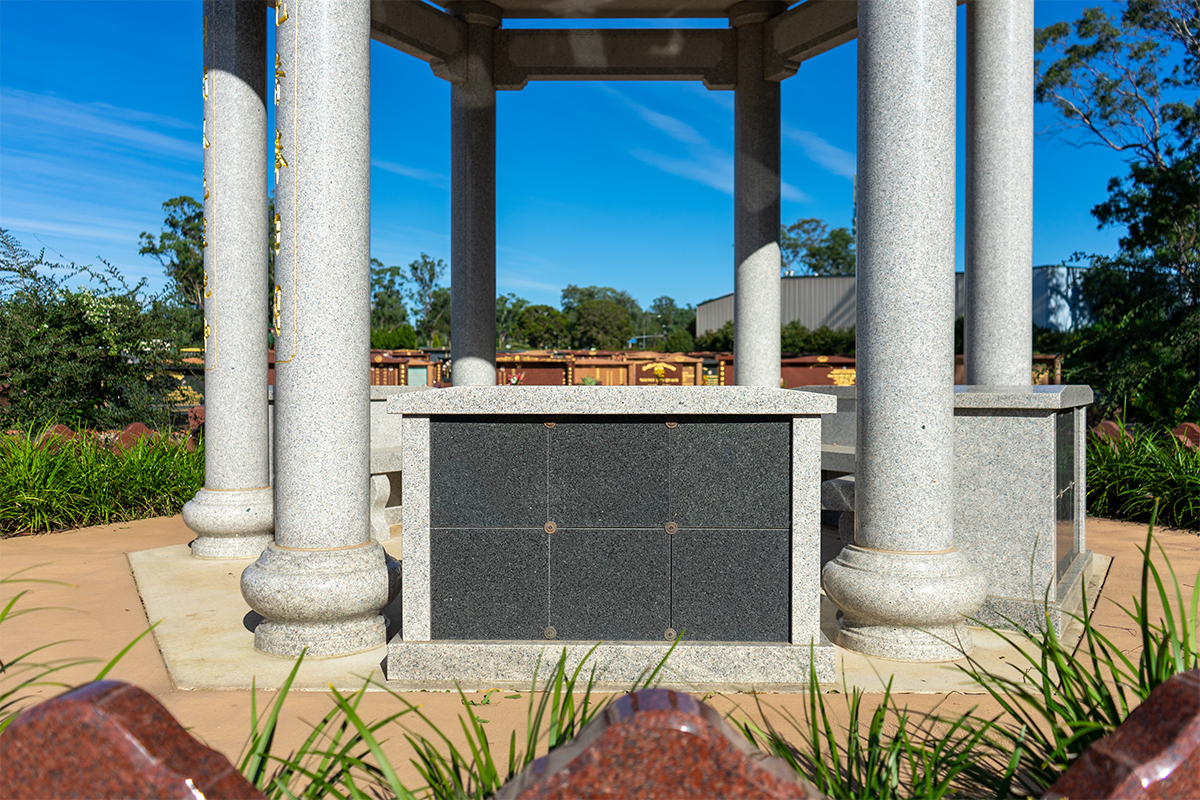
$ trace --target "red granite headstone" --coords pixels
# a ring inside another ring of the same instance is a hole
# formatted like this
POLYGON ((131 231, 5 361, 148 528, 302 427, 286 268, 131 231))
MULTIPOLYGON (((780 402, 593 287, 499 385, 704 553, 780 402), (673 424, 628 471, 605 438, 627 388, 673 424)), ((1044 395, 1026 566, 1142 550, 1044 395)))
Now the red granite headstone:
POLYGON ((1180 425, 1172 431, 1174 436, 1187 447, 1194 450, 1200 447, 1200 425, 1189 422, 1180 425))
POLYGON ((1092 428, 1093 435, 1115 447, 1117 442, 1123 438, 1128 441, 1132 441, 1132 434, 1119 423, 1113 420, 1105 420, 1092 428))
POLYGON ((1200 798, 1200 670, 1191 670, 1177 675, 1158 687, 1114 732, 1089 747, 1062 777, 1047 791, 1046 800, 1127 798, 1131 800, 1165 800, 1169 798, 1200 798))
POLYGON ((587 800, 626 800, 664 798, 810 799, 823 797, 781 760, 758 752, 712 708, 686 694, 664 689, 646 689, 620 698, 582 730, 576 738, 534 762, 498 792, 497 800, 549 800, 553 798, 587 800))
POLYGON ((62 424, 57 424, 45 430, 38 439, 37 444, 40 447, 47 447, 54 451, 64 443, 71 441, 78 435, 67 426, 62 424))
POLYGON ((91 683, 33 707, 21 714, 0 737, 0 797, 18 800, 49 798, 93 798, 97 800, 147 798, 260 799, 264 796, 237 771, 223 755, 204 746, 186 732, 155 698, 135 686, 115 681, 91 683))
POLYGON ((113 445, 114 452, 123 451, 134 447, 139 440, 144 437, 157 437, 157 433, 142 423, 136 422, 128 425, 118 434, 114 440, 113 445))

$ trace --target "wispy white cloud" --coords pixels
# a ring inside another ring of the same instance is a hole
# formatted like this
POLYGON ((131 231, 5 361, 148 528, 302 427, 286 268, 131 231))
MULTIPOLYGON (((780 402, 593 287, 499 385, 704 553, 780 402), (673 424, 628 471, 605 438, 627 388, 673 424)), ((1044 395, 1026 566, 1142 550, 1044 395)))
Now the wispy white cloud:
POLYGON ((82 103, 62 98, 7 88, 0 90, 0 99, 6 127, 14 125, 35 128, 24 133, 37 133, 36 128, 42 128, 44 133, 61 136, 67 132, 87 143, 114 143, 164 155, 201 160, 202 152, 198 126, 193 141, 155 131, 155 127, 190 127, 176 119, 102 103, 82 103))
POLYGON ((437 187, 448 190, 450 182, 448 176, 432 171, 387 161, 372 159, 372 166, 391 173, 421 181, 437 187))
POLYGON ((841 177, 852 179, 856 172, 856 158, 855 154, 837 147, 814 133, 784 124, 782 132, 785 139, 799 146, 810 160, 832 173, 841 177))
POLYGON ((733 195, 734 180, 732 155, 722 153, 723 158, 703 157, 679 158, 644 149, 634 149, 630 154, 637 159, 670 174, 700 183, 728 195, 733 195))

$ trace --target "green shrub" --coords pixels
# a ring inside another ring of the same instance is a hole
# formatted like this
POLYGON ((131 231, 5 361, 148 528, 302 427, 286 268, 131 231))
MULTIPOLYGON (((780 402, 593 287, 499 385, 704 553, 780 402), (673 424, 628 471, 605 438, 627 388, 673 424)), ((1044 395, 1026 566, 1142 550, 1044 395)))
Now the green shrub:
POLYGON ((1200 527, 1200 451, 1191 450, 1167 431, 1156 433, 1144 428, 1125 427, 1121 429, 1131 437, 1120 436, 1110 441, 1089 433, 1087 448, 1088 470, 1088 512, 1094 515, 1141 522, 1149 521, 1155 507, 1159 507, 1159 520, 1166 524, 1195 529, 1200 527))
POLYGON ((371 349, 394 350, 417 349, 417 339, 416 332, 410 324, 405 323, 389 329, 379 328, 372 328, 370 335, 371 349))
POLYGON ((68 441, 44 431, 39 435, 30 430, 0 437, 0 537, 174 514, 204 485, 204 453, 202 445, 189 453, 186 442, 167 437, 144 437, 124 452, 113 452, 101 437, 85 432, 68 441))
POLYGON ((179 321, 166 300, 142 297, 143 282, 130 288, 110 264, 103 270, 50 263, 23 250, 8 232, 0 228, 0 391, 8 405, 0 408, 0 426, 11 428, 60 421, 75 427, 117 428, 138 421, 160 428, 169 421, 170 410, 161 397, 178 383, 165 372, 173 360, 174 345, 166 338, 167 324, 179 321), (91 283, 94 288, 67 289, 66 282, 78 278, 91 283))

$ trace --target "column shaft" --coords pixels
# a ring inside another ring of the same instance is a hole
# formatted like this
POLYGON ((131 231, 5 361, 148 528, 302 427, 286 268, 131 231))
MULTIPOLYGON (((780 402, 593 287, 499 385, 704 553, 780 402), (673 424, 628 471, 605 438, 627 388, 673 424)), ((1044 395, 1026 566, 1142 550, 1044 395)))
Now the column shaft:
POLYGON ((183 507, 184 520, 197 535, 191 554, 203 558, 244 558, 257 556, 271 539, 273 519, 268 432, 267 383, 267 242, 266 71, 267 7, 263 1, 207 0, 204 4, 204 181, 205 451, 205 486, 183 507))
POLYGON ((388 581, 382 547, 371 539, 369 525, 369 440, 370 78, 370 0, 290 0, 277 6, 277 76, 280 99, 274 140, 280 244, 276 262, 277 283, 275 433, 276 540, 242 577, 243 595, 265 619, 255 631, 256 648, 280 655, 297 655, 306 645, 310 655, 340 655, 384 645, 385 622, 379 612, 387 601, 388 581))
POLYGON ((450 4, 448 10, 468 21, 468 81, 451 85, 451 301, 452 382, 455 386, 496 385, 495 238, 496 98, 493 76, 493 36, 500 19, 499 9, 487 2, 450 4))
POLYGON ((859 185, 857 324, 858 390, 855 539, 824 571, 825 590, 841 610, 838 644, 873 655, 910 660, 942 660, 971 649, 970 636, 961 620, 984 600, 984 582, 953 546, 953 354, 955 181, 955 3, 951 0, 877 0, 859 5, 858 181, 859 185))
POLYGON ((781 116, 780 83, 764 80, 764 21, 786 9, 786 4, 763 2, 742 2, 730 10, 730 20, 737 32, 737 85, 735 91, 735 186, 734 190, 735 264, 735 378, 737 385, 779 387, 781 374, 781 301, 780 286, 781 256, 778 241, 781 215, 780 194, 780 132, 781 116))
POLYGON ((1030 384, 1032 340, 1032 179, 1034 51, 1033 0, 976 0, 967 5, 967 69, 965 255, 966 304, 964 358, 967 384, 1024 385, 1030 384))

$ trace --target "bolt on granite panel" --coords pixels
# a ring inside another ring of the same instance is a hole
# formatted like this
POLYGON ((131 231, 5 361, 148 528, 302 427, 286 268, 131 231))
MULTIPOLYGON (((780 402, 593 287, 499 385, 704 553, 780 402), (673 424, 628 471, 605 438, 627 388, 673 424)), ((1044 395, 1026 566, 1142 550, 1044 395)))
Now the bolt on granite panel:
POLYGON ((430 426, 430 523, 432 528, 481 527, 493 528, 540 527, 546 522, 546 485, 547 429, 540 419, 521 418, 497 422, 448 417, 431 419, 430 426))
POLYGON ((663 526, 668 520, 668 429, 663 421, 604 418, 592 418, 588 421, 569 417, 554 420, 555 426, 549 430, 549 519, 562 528, 619 528, 663 526))
POLYGON ((547 536, 540 528, 524 530, 435 529, 430 532, 431 635, 433 639, 494 639, 535 640, 542 639, 547 619, 547 536))
POLYGON ((579 528, 558 529, 549 536, 549 619, 558 640, 663 640, 665 631, 670 625, 670 536, 660 527, 646 530, 579 528))
POLYGON ((1075 554, 1075 450, 1074 419, 1073 410, 1055 414, 1055 552, 1057 564, 1056 577, 1060 578, 1069 567, 1075 554))
POLYGON ((683 417, 668 433, 670 452, 670 519, 682 527, 727 528, 789 528, 791 524, 791 421, 787 419, 756 419, 718 422, 709 417, 683 417))
POLYGON ((791 555, 791 529, 761 530, 723 530, 681 528, 671 539, 671 625, 677 630, 684 630, 685 641, 723 641, 786 642, 790 639, 791 555))

